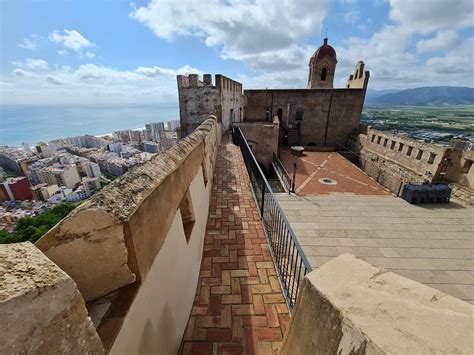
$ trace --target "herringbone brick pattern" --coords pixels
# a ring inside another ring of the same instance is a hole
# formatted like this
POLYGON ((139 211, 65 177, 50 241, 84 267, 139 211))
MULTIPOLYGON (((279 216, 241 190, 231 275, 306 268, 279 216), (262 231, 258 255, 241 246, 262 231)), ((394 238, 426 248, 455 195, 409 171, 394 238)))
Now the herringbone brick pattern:
POLYGON ((289 323, 289 314, 276 273, 254 200, 251 193, 249 180, 240 150, 225 137, 218 153, 204 248, 204 252, 198 285, 193 307, 184 336, 182 346, 182 354, 274 354, 279 352, 282 340, 289 323))

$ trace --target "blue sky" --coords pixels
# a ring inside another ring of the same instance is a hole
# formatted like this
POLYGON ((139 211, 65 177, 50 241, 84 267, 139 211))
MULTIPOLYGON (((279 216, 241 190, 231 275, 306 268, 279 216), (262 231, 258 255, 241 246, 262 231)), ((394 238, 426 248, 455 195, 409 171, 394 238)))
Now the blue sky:
POLYGON ((474 86, 473 49, 473 0, 367 0, 363 1, 347 0, 204 0, 200 1, 176 0, 143 1, 101 0, 62 1, 58 0, 2 0, 0 4, 1 15, 0 102, 5 103, 27 104, 38 103, 149 103, 177 104, 175 75, 191 73, 221 73, 241 81, 245 88, 284 87, 306 87, 308 59, 321 43, 327 29, 329 41, 337 51, 336 86, 342 87, 358 60, 363 60, 371 74, 370 89, 397 89, 435 85, 474 86))

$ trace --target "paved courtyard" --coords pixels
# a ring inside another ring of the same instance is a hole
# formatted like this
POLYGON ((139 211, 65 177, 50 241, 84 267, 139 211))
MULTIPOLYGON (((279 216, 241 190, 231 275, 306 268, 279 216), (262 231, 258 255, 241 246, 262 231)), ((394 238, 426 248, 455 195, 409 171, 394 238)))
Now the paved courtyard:
POLYGON ((425 284, 453 296, 474 304, 474 208, 464 206, 455 202, 441 205, 412 205, 401 199, 391 196, 373 196, 342 193, 338 194, 313 196, 291 196, 284 194, 276 195, 311 265, 316 268, 340 254, 349 253, 362 258, 375 265, 388 269, 401 275, 425 284))
POLYGON ((257 210, 250 188, 250 184, 239 148, 230 143, 227 135, 218 151, 210 209, 205 239, 204 254, 194 304, 183 339, 182 354, 270 354, 279 353, 284 334, 289 324, 289 314, 276 273, 257 210))

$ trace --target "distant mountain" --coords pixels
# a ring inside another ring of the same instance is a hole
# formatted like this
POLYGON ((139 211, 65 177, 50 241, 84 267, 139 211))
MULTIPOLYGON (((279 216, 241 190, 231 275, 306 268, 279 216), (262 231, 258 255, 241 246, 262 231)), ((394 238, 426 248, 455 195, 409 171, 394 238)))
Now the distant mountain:
POLYGON ((462 87, 438 86, 433 87, 423 87, 412 89, 403 90, 398 92, 386 94, 374 97, 367 95, 366 102, 369 104, 392 105, 423 106, 463 105, 474 105, 474 88, 462 87))
POLYGON ((370 100, 384 95, 389 94, 395 93, 401 91, 401 90, 390 89, 384 90, 374 90, 368 89, 366 93, 366 100, 370 100))

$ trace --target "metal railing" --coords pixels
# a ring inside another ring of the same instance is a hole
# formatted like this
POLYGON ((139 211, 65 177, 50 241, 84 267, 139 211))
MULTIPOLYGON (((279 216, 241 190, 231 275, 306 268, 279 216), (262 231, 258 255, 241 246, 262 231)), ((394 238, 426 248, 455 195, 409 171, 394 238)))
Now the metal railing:
POLYGON ((247 170, 249 175, 252 188, 272 256, 288 307, 291 311, 296 302, 301 282, 306 274, 312 270, 312 269, 298 241, 270 186, 239 127, 234 127, 232 131, 233 142, 240 147, 247 170))
POLYGON ((282 163, 278 157, 274 152, 273 155, 272 164, 276 172, 283 183, 286 189, 289 193, 295 191, 292 191, 292 181, 288 173, 282 163))

